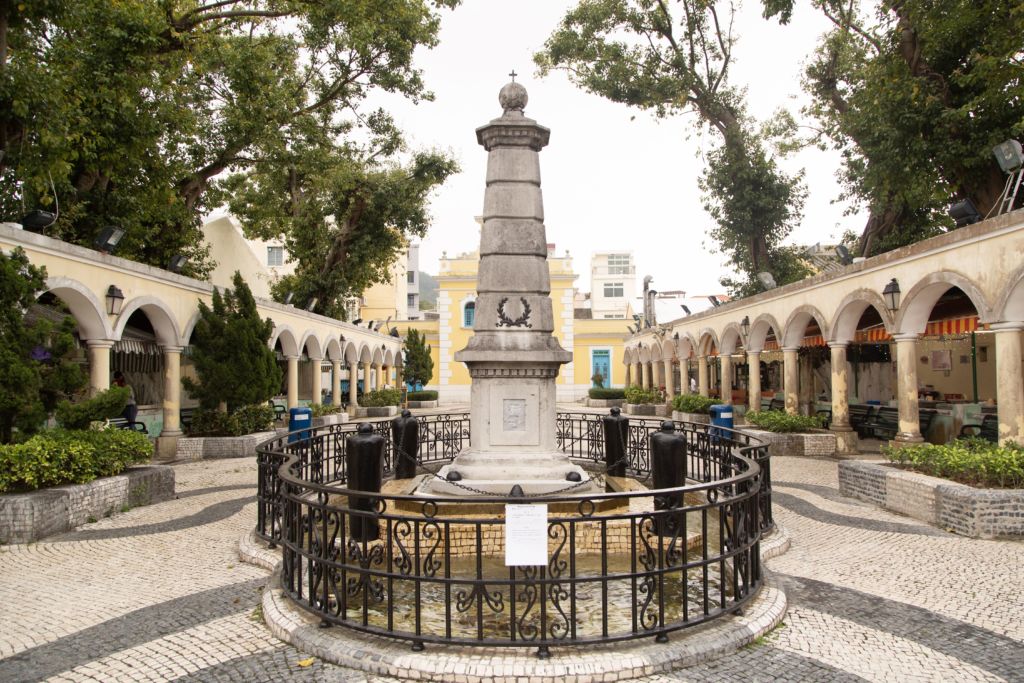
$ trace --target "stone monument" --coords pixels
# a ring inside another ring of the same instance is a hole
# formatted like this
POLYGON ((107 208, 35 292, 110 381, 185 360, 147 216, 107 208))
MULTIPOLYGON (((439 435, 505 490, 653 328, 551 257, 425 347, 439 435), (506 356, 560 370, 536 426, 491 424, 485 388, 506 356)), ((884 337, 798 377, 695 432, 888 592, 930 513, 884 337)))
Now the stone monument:
POLYGON ((471 378, 471 446, 438 473, 447 480, 432 479, 424 493, 463 495, 475 490, 506 496, 516 484, 528 495, 565 490, 575 493, 591 492, 594 487, 587 473, 556 449, 556 381, 560 366, 570 362, 572 357, 555 339, 540 178, 539 151, 548 144, 550 131, 523 114, 528 98, 525 87, 513 80, 498 93, 503 115, 476 130, 477 140, 488 152, 474 332, 466 348, 455 354, 455 359, 467 365, 471 378))

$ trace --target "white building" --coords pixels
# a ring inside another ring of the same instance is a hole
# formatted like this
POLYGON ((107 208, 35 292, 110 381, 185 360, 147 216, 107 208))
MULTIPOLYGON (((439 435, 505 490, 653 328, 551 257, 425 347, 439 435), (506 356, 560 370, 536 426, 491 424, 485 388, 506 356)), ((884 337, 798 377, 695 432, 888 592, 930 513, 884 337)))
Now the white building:
POLYGON ((629 315, 630 305, 636 295, 636 272, 632 252, 624 251, 596 252, 591 255, 591 289, 590 306, 593 319, 614 319, 625 318, 629 315))
POLYGON ((411 243, 408 247, 406 280, 407 284, 407 311, 406 320, 420 320, 424 318, 420 308, 419 243, 411 243))

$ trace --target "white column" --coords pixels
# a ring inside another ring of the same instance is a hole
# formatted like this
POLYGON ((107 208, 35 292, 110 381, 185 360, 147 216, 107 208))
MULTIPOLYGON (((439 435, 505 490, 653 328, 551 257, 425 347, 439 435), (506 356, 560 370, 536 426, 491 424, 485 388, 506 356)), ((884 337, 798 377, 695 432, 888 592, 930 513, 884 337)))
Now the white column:
POLYGON ((631 364, 627 363, 625 366, 625 386, 627 387, 631 385, 631 364))
POLYGON ((733 367, 731 354, 720 354, 721 371, 720 394, 720 403, 728 405, 732 405, 732 379, 733 367))
POLYGON ((899 416, 899 430, 895 437, 895 441, 909 443, 922 442, 923 438, 920 432, 917 376, 916 367, 917 334, 893 335, 896 345, 897 356, 896 363, 898 388, 897 393, 899 416))
POLYGON ((182 434, 180 427, 181 393, 180 360, 183 347, 179 346, 163 346, 164 360, 164 387, 162 407, 163 417, 163 425, 160 437, 178 436, 182 434))
POLYGON ((664 360, 664 374, 665 378, 666 396, 670 401, 675 394, 674 378, 672 358, 664 360))
POLYGON ((112 340, 98 339, 96 340, 86 340, 90 374, 89 393, 94 394, 110 388, 110 351, 114 343, 112 340))
POLYGON ((332 404, 335 406, 340 406, 342 402, 341 393, 341 379, 340 375, 341 371, 341 364, 340 360, 331 359, 332 370, 331 374, 332 380, 332 389, 331 393, 332 397, 332 404))
POLYGON ((999 444, 1011 441, 1021 442, 1021 438, 1024 433, 1024 378, 1022 372, 1021 330, 1024 328, 1023 322, 1002 322, 989 326, 995 333, 998 417, 999 427, 999 444))
POLYGON ((642 389, 647 388, 646 368, 646 364, 642 362, 639 365, 639 369, 638 378, 639 382, 638 386, 642 389))
POLYGON ((322 404, 322 358, 318 358, 310 357, 311 375, 311 382, 312 404, 322 404))
POLYGON ((761 393, 759 351, 747 351, 748 375, 748 409, 751 411, 760 411, 761 393))
POLYGON ((372 390, 371 383, 371 374, 372 370, 370 361, 362 364, 362 374, 364 394, 372 390))
POLYGON ((349 378, 349 408, 353 409, 358 406, 357 397, 358 365, 356 361, 351 361, 348 366, 349 378))
POLYGON ((782 349, 783 353, 784 371, 784 386, 785 412, 792 414, 797 414, 798 410, 799 397, 798 393, 799 383, 799 370, 798 347, 787 347, 782 349))
POLYGON ((832 414, 829 429, 836 435, 837 453, 853 453, 857 451, 857 438, 849 422, 848 390, 848 368, 846 358, 847 342, 835 342, 830 345, 831 363, 831 392, 832 414))
POLYGON ((298 368, 299 356, 287 356, 287 405, 289 409, 298 406, 298 368))
POLYGON ((709 378, 708 357, 703 355, 698 357, 698 389, 700 396, 709 397, 709 378))

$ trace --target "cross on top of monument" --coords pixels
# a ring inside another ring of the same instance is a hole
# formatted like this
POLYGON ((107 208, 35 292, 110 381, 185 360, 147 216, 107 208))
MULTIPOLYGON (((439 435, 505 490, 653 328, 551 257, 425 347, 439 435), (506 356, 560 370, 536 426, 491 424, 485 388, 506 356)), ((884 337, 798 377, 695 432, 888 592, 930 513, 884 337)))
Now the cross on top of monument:
POLYGON ((513 68, 509 75, 511 77, 511 81, 514 82, 515 82, 515 78, 517 75, 513 68))

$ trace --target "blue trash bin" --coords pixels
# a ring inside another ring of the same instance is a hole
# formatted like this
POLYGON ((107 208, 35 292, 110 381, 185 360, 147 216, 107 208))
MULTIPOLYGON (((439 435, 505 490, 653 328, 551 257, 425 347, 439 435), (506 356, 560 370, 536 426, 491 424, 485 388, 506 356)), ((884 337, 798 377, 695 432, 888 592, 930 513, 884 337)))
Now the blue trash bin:
POLYGON ((709 411, 711 426, 709 430, 710 435, 714 438, 727 436, 722 428, 732 430, 734 427, 734 409, 732 405, 716 404, 709 407, 709 411))
POLYGON ((289 420, 288 427, 289 433, 288 442, 290 443, 311 438, 311 431, 298 431, 311 429, 312 421, 312 412, 310 408, 306 407, 297 407, 289 409, 289 420))

